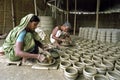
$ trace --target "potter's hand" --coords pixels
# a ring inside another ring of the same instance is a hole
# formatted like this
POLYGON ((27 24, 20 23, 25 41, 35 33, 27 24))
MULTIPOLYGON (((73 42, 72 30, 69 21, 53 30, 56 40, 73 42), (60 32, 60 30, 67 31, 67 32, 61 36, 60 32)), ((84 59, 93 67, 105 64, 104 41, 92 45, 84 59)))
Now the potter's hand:
POLYGON ((62 43, 63 42, 67 41, 65 39, 61 39, 62 43))
POLYGON ((38 54, 38 55, 37 59, 41 62, 42 62, 46 59, 45 55, 41 54, 38 54))
POLYGON ((44 51, 43 54, 47 56, 47 55, 51 56, 51 55, 48 51, 44 51))

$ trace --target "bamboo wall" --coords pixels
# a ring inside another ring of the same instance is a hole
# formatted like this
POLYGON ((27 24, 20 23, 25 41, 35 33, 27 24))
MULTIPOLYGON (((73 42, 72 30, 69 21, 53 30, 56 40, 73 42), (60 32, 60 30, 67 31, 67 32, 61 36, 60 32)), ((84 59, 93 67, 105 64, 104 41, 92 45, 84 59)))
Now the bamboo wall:
MULTIPOLYGON (((11 12, 12 14, 11 7, 11 0, 0 0, 0 34, 5 32, 9 32, 13 27, 12 20, 12 16, 11 12)), ((20 21, 21 18, 27 14, 32 13, 34 13, 34 1, 32 0, 14 0, 14 10, 15 18, 14 16, 15 20, 15 25, 18 25, 20 21)), ((99 17, 99 27, 102 28, 120 28, 120 13, 114 13, 112 14, 100 14, 99 17)), ((81 15, 77 15, 77 26, 76 24, 77 28, 76 31, 80 30, 79 29, 79 27, 95 27, 96 19, 96 15, 94 14, 85 14, 87 15, 82 14, 81 15)), ((44 6, 43 1, 44 0, 37 0, 37 5, 40 9, 38 11, 40 16, 45 15, 43 16, 47 15, 52 16, 51 10, 47 10, 52 8, 46 8, 46 6, 44 6)), ((56 25, 63 24, 66 20, 66 15, 62 13, 58 12, 55 13, 57 13, 57 17, 55 23, 56 21, 56 25)), ((74 25, 74 15, 69 15, 69 22, 70 22, 73 27, 74 25)))
MULTIPOLYGON (((11 1, 12 0, 0 0, 0 34, 7 32, 8 32, 13 28, 12 17, 11 1)), ((20 21, 21 18, 27 14, 32 13, 34 13, 34 7, 33 0, 14 0, 14 13, 15 17, 14 15, 15 21, 15 25, 18 25, 20 21)))
POLYGON ((11 11, 11 7, 10 0, 0 0, 0 34, 6 30, 9 30, 12 25, 11 11))

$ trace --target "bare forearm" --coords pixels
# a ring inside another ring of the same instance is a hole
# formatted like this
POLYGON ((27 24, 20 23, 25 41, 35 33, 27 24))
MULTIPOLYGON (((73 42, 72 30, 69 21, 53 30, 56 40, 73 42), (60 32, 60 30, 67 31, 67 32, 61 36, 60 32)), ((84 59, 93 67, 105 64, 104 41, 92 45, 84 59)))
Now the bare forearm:
POLYGON ((19 51, 20 52, 16 52, 16 56, 27 58, 37 58, 38 56, 38 54, 32 54, 27 52, 19 51))

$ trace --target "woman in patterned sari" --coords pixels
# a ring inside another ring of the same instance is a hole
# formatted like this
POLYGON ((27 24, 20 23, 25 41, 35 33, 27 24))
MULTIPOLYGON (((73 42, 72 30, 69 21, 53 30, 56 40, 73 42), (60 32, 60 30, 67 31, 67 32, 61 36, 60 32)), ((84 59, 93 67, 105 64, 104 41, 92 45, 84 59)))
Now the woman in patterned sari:
POLYGON ((45 60, 45 56, 41 54, 42 55, 38 54, 38 46, 43 48, 43 45, 41 44, 41 40, 39 36, 35 31, 35 29, 37 26, 40 20, 39 20, 38 16, 37 16, 33 14, 29 14, 27 15, 21 19, 20 24, 11 30, 5 40, 3 46, 5 54, 11 61, 17 61, 22 59, 22 61, 24 61, 30 58, 32 58, 36 59, 40 61, 44 61, 45 60))

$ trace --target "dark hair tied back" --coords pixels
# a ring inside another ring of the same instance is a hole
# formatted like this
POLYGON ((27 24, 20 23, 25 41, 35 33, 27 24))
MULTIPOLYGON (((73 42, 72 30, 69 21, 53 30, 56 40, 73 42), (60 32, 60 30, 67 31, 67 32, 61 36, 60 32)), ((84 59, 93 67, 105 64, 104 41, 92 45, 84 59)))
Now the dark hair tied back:
POLYGON ((40 20, 38 16, 35 15, 34 14, 30 20, 30 22, 40 22, 40 20))

